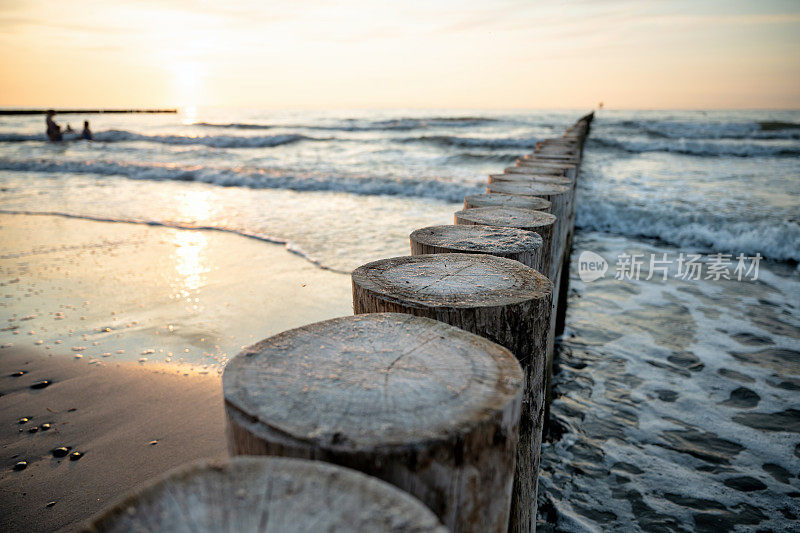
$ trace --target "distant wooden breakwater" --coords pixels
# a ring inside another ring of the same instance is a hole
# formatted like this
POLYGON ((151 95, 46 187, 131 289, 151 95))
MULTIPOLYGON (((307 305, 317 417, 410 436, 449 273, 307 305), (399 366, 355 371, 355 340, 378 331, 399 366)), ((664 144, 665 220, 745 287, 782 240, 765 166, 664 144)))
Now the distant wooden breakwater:
POLYGON ((106 511, 88 526, 93 532, 122 529, 173 530, 189 520, 192 530, 373 531, 534 532, 537 481, 542 436, 549 397, 555 337, 563 326, 574 223, 576 186, 584 143, 594 115, 580 118, 562 137, 543 140, 515 165, 489 177, 486 193, 466 197, 452 224, 421 228, 410 234, 411 255, 380 260, 360 266, 352 274, 354 315, 312 324, 278 334, 247 348, 228 363, 223 376, 229 450, 233 458, 223 462, 195 464, 174 472, 106 511))
MULTIPOLYGON (((53 109, 56 115, 73 114, 175 114, 179 111, 173 107, 168 109, 53 109)), ((7 115, 44 115, 51 109, 0 109, 0 116, 7 115)))

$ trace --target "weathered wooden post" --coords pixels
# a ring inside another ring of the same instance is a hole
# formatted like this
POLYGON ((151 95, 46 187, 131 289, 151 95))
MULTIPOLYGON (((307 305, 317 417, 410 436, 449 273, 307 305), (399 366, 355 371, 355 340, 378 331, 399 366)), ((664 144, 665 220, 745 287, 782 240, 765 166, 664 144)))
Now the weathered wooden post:
POLYGON ((542 269, 542 261, 545 250, 541 236, 534 232, 516 228, 482 225, 442 225, 418 229, 410 234, 411 255, 417 255, 443 253, 476 253, 487 254, 516 260, 538 271, 542 269))
POLYGON ((132 493, 91 520, 83 530, 90 533, 111 532, 177 532, 210 533, 220 532, 353 531, 447 533, 436 516, 418 500, 387 483, 352 470, 321 462, 271 457, 243 457, 225 460, 191 463, 171 471, 165 476, 144 488, 132 493))
MULTIPOLYGON (((240 353, 227 366, 222 376, 228 427, 229 448, 233 455, 276 455, 321 460, 353 468, 394 484, 424 502, 452 532, 506 532, 509 515, 523 386, 523 371, 509 351, 493 342, 439 321, 392 312, 339 318, 300 327, 263 340, 240 353)), ((403 287, 406 277, 409 272, 398 272, 397 282, 403 287)), ((496 259, 526 268, 513 260, 496 259)))
POLYGON ((574 187, 574 180, 568 177, 543 174, 537 174, 530 171, 527 173, 513 173, 495 174, 489 175, 488 183, 493 183, 502 181, 521 182, 527 182, 551 184, 574 187))
POLYGON ((523 209, 493 206, 468 209, 459 211, 454 214, 454 220, 456 225, 482 225, 521 229, 535 232, 541 236, 545 253, 542 254, 540 273, 549 276, 553 259, 552 252, 553 248, 554 228, 556 217, 548 213, 523 209))
POLYGON ((466 196, 464 200, 464 209, 477 207, 498 206, 512 207, 540 211, 549 212, 551 208, 551 203, 547 200, 538 197, 503 194, 491 194, 486 193, 466 196))
POLYGON ((515 182, 497 182, 488 184, 487 192, 492 194, 497 193, 542 197, 548 199, 552 204, 551 212, 557 217, 552 240, 553 245, 551 267, 548 275, 555 285, 557 292, 554 296, 552 313, 553 319, 547 338, 547 354, 545 368, 545 375, 546 405, 549 405, 557 318, 564 313, 566 302, 559 300, 564 281, 564 277, 569 275, 565 271, 564 264, 568 256, 565 252, 568 245, 568 235, 573 225, 574 215, 573 207, 574 189, 570 187, 550 184, 515 182))
POLYGON ((533 153, 528 155, 523 156, 523 159, 531 163, 543 161, 544 162, 559 163, 576 164, 580 164, 580 157, 572 155, 565 155, 547 154, 533 153))
POLYGON ((354 313, 394 311, 433 318, 483 336, 511 350, 521 363, 525 377, 525 385, 510 523, 510 531, 531 531, 535 524, 536 489, 544 408, 544 379, 547 336, 549 332, 553 284, 544 276, 517 261, 488 255, 450 253, 399 257, 372 262, 358 268, 352 273, 354 313))
POLYGON ((505 168, 503 173, 531 173, 551 175, 572 177, 570 171, 576 169, 575 165, 557 163, 553 164, 549 164, 545 162, 527 162, 519 163, 514 166, 505 168))
POLYGON ((547 275, 553 280, 556 268, 560 268, 562 248, 565 234, 572 220, 573 187, 553 184, 521 182, 496 182, 488 184, 486 191, 490 194, 499 193, 526 196, 531 196, 543 198, 551 202, 551 212, 557 219, 554 231, 551 270, 547 275))

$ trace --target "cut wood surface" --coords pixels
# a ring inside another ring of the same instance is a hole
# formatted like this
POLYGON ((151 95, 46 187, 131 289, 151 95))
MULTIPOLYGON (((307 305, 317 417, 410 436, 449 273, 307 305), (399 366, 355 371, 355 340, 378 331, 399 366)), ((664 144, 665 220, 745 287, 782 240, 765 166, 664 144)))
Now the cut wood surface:
POLYGON ((533 173, 547 175, 562 176, 566 176, 572 167, 568 165, 559 165, 561 164, 552 165, 532 164, 518 165, 505 168, 503 172, 506 173, 533 173))
MULTIPOLYGON (((275 455, 316 459, 351 467, 394 484, 420 499, 453 531, 478 531, 506 532, 518 435, 523 376, 519 365, 508 350, 488 340, 439 321, 404 314, 382 313, 338 318, 279 333, 244 350, 228 364, 223 374, 230 451, 237 455, 275 455)), ((398 272, 402 279, 414 279, 409 271, 398 272)), ((494 258, 527 269, 516 261, 494 258)), ((432 257, 450 257, 458 254, 440 254, 432 257)))
POLYGON ((520 229, 496 226, 474 225, 442 225, 418 229, 410 234, 411 255, 446 253, 476 253, 487 254, 516 260, 538 271, 542 269, 543 240, 537 233, 520 229))
POLYGON ((512 531, 532 531, 535 518, 535 498, 544 410, 544 388, 547 342, 550 325, 553 285, 546 277, 516 261, 488 255, 451 253, 400 257, 371 262, 358 268, 352 274, 355 313, 397 311, 437 319, 486 337, 510 349, 520 361, 525 375, 525 393, 520 424, 519 443, 510 522, 512 531))
POLYGON ((463 210, 456 212, 454 216, 456 225, 478 225, 497 226, 509 228, 516 228, 535 232, 540 235, 543 241, 543 247, 546 252, 542 254, 540 261, 541 268, 540 272, 549 277, 551 271, 554 230, 556 217, 551 214, 538 211, 506 207, 491 206, 463 210))
POLYGON ((522 158, 528 161, 540 161, 563 162, 578 164, 580 161, 580 156, 574 155, 561 155, 537 153, 533 153, 525 156, 522 158))
POLYGON ((572 224, 573 216, 573 188, 561 185, 525 182, 497 182, 488 184, 486 192, 492 194, 497 193, 539 197, 543 198, 551 202, 551 212, 557 219, 553 231, 551 261, 550 260, 551 269, 548 275, 551 280, 555 279, 556 270, 560 268, 561 258, 563 254, 563 247, 565 240, 565 236, 572 224))
POLYGON ((530 171, 527 173, 515 173, 493 174, 489 176, 489 183, 504 181, 519 182, 526 182, 552 184, 567 186, 572 186, 574 182, 571 178, 553 175, 540 174, 530 171))
POLYGON ((551 208, 551 202, 542 198, 537 197, 513 195, 509 194, 494 194, 482 193, 484 194, 470 195, 465 197, 464 202, 464 208, 467 209, 476 207, 499 206, 513 207, 540 211, 549 212, 551 208))
POLYGON ((487 188, 487 193, 495 193, 512 194, 532 196, 536 196, 562 194, 569 193, 571 188, 563 185, 549 184, 521 183, 499 182, 490 184, 487 188))
POLYGON ((447 533, 436 516, 418 500, 389 484, 353 470, 321 462, 271 457, 241 457, 227 460, 198 462, 178 468, 145 488, 132 493, 89 523, 85 532, 174 532, 215 533, 223 531, 246 533, 299 533, 315 531, 338 532, 371 531, 380 532, 447 533))

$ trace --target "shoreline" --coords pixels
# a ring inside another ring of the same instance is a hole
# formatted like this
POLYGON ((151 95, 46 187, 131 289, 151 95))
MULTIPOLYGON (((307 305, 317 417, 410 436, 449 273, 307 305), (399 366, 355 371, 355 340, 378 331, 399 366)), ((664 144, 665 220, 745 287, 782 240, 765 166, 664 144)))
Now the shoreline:
POLYGON ((221 379, 215 374, 202 374, 182 368, 122 362, 106 366, 83 364, 66 356, 42 356, 30 350, 14 348, 2 350, 0 357, 0 403, 2 466, 0 477, 0 530, 36 531, 72 530, 130 490, 174 467, 196 459, 226 456, 221 379), (54 458, 51 451, 62 445, 84 454, 78 461, 68 458, 54 458), (53 383, 42 389, 31 389, 31 384, 47 379, 53 383), (15 471, 14 465, 19 461, 28 461, 27 469, 15 471), (45 423, 51 424, 51 430, 28 431, 45 423), (20 371, 26 372, 21 377, 11 375, 20 371), (27 417, 29 422, 20 424, 21 417, 27 417))

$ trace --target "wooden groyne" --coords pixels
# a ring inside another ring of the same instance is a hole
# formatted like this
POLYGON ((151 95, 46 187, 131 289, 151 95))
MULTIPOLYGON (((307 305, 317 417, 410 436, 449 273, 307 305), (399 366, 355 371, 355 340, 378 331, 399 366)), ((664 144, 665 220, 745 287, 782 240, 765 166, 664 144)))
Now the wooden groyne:
POLYGON ((48 111, 53 110, 57 115, 72 114, 175 114, 179 111, 175 108, 169 108, 165 109, 0 109, 0 116, 15 115, 45 115, 48 111))
MULTIPOLYGON (((312 324, 270 337, 242 351, 225 367, 223 380, 230 455, 277 456, 331 463, 375 477, 409 493, 402 510, 386 519, 375 503, 387 487, 364 482, 354 496, 335 482, 319 487, 305 476, 319 476, 308 463, 297 462, 297 489, 310 510, 321 504, 331 520, 317 522, 325 529, 351 508, 324 507, 335 498, 364 498, 364 512, 377 514, 370 531, 440 531, 420 509, 422 503, 452 532, 530 532, 536 529, 536 491, 542 438, 548 407, 555 339, 565 312, 575 213, 575 194, 583 147, 594 114, 579 119, 562 137, 540 141, 533 152, 519 158, 515 165, 489 177, 485 193, 465 197, 463 209, 454 214, 454 224, 420 228, 410 235, 411 255, 379 260, 361 266, 352 272, 354 315, 312 324)), ((151 506, 159 483, 178 483, 181 498, 195 506, 216 506, 214 516, 237 512, 241 504, 231 497, 206 502, 205 492, 225 486, 235 495, 238 479, 220 479, 206 468, 192 471, 190 484, 180 471, 127 501, 133 515, 152 515, 146 524, 167 525, 175 523, 151 506)), ((271 458, 248 458, 247 474, 272 471, 271 458)), ((273 509, 287 504, 273 501, 249 504, 257 517, 263 504, 273 509)), ((288 524, 303 524, 304 517, 283 510, 288 524)), ((113 521, 93 523, 95 530, 112 530, 113 521)))

